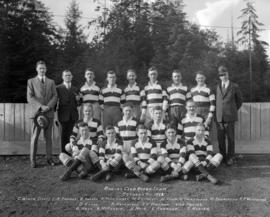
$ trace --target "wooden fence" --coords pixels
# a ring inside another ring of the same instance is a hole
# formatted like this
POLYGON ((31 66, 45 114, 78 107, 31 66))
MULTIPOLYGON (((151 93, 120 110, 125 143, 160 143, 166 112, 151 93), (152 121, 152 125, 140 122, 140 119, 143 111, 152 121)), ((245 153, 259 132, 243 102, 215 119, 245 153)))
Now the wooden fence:
MULTIPOLYGON (((29 115, 30 110, 28 104, 19 103, 15 104, 11 103, 2 103, 0 106, 0 155, 22 155, 29 154, 30 147, 31 129, 31 119, 29 118, 30 114, 29 115)), ((59 153, 60 147, 60 138, 59 131, 58 127, 54 123, 53 130, 53 153, 59 153)), ((45 146, 43 134, 42 130, 39 140, 38 153, 45 153, 45 146)))
MULTIPOLYGON (((239 112, 239 120, 236 124, 235 132, 236 134, 236 153, 251 153, 255 154, 262 153, 270 153, 270 103, 244 103, 239 112)), ((0 155, 20 155, 28 154, 29 150, 31 133, 31 121, 29 118, 29 108, 28 104, 20 104, 2 103, 0 106, 0 155)), ((53 131, 53 147, 54 153, 59 153, 60 142, 59 131, 58 127, 54 124, 53 131)), ((42 132, 41 134, 38 149, 38 153, 45 153, 45 147, 42 132)), ((216 134, 215 125, 214 125, 211 136, 215 149, 217 149, 216 134)))

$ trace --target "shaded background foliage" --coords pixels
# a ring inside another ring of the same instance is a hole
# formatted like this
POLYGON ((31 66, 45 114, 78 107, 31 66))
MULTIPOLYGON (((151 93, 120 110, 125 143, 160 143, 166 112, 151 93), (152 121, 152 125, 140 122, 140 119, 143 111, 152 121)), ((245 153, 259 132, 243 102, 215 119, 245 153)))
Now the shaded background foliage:
POLYGON ((116 71, 119 85, 123 87, 126 83, 125 75, 128 68, 133 68, 137 71, 139 84, 144 85, 147 81, 147 69, 154 64, 159 70, 159 80, 167 86, 170 82, 170 76, 173 69, 178 68, 183 72, 183 82, 191 86, 195 85, 194 80, 194 73, 199 70, 204 71, 207 77, 207 82, 213 87, 217 81, 217 67, 221 64, 227 65, 232 80, 238 83, 242 89, 245 101, 250 101, 249 58, 250 53, 252 58, 253 77, 252 81, 253 87, 252 101, 270 101, 269 65, 265 49, 266 43, 258 39, 258 33, 262 25, 258 20, 254 6, 249 2, 239 18, 243 19, 242 29, 238 32, 239 40, 235 42, 222 43, 215 31, 201 29, 195 24, 189 22, 184 11, 184 1, 168 1, 158 0, 153 3, 149 4, 141 0, 127 0, 123 1, 113 0, 114 6, 103 11, 100 17, 90 22, 88 27, 79 25, 81 14, 77 1, 73 0, 67 10, 65 17, 65 28, 58 27, 52 20, 52 15, 43 3, 37 0, 0 0, 0 88, 0 102, 26 102, 26 83, 29 78, 35 76, 35 62, 41 59, 46 61, 48 68, 48 76, 54 79, 58 85, 61 81, 61 72, 65 69, 70 69, 74 76, 75 85, 80 86, 84 81, 84 71, 86 67, 90 67, 95 71, 97 82, 103 87, 106 71, 111 69, 116 71), (91 42, 87 41, 84 29, 94 25, 97 30, 91 42), (247 37, 252 46, 243 47, 247 42, 247 37))

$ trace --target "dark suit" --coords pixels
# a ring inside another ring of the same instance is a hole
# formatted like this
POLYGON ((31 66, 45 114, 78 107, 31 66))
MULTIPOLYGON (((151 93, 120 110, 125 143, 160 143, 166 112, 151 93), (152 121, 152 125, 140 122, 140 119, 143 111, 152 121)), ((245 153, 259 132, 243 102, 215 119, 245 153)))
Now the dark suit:
MULTIPOLYGON (((29 79, 27 85, 27 100, 30 105, 30 118, 33 119, 38 111, 41 110, 41 105, 46 105, 50 107, 50 110, 45 113, 49 120, 48 127, 44 131, 44 136, 46 144, 46 148, 47 160, 51 159, 52 155, 52 130, 54 114, 54 108, 57 101, 57 94, 55 85, 54 81, 46 77, 44 85, 38 77, 34 77, 36 78, 29 79)), ((30 159, 33 163, 35 160, 37 149, 37 144, 39 136, 41 129, 35 125, 34 120, 32 120, 32 132, 30 148, 30 159)))
POLYGON ((242 95, 239 86, 229 80, 229 84, 225 91, 222 92, 221 83, 217 86, 216 91, 216 115, 217 133, 220 152, 223 156, 225 162, 230 158, 232 158, 235 153, 235 147, 234 128, 234 124, 238 119, 237 110, 241 107, 242 103, 242 95), (228 152, 226 152, 226 135, 228 140, 228 152))
POLYGON ((78 89, 72 85, 69 90, 64 84, 59 84, 56 88, 58 96, 58 104, 57 108, 59 123, 60 121, 62 129, 61 134, 61 151, 65 153, 65 145, 69 142, 69 138, 72 132, 73 127, 79 116, 78 113, 77 106, 78 106, 75 95, 78 94, 78 89))

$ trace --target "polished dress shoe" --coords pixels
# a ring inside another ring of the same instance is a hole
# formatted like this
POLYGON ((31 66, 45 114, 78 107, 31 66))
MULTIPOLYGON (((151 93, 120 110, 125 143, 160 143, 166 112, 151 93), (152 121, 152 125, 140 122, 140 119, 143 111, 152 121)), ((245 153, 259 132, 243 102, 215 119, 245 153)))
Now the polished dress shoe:
POLYGON ((47 162, 47 164, 51 166, 55 166, 56 164, 52 159, 48 159, 47 162))
POLYGON ((232 166, 234 163, 233 159, 231 158, 225 163, 229 166, 232 166))
POLYGON ((31 166, 32 168, 36 168, 37 166, 36 162, 35 161, 31 161, 31 166))

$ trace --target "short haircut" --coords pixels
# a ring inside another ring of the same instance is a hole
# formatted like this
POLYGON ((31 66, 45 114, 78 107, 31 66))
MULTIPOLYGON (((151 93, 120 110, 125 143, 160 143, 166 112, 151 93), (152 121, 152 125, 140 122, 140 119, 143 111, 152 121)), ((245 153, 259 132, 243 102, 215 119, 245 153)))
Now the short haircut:
POLYGON ((200 75, 204 75, 202 76, 206 77, 204 72, 200 70, 195 72, 195 76, 200 75))
POLYGON ((90 71, 94 73, 94 70, 91 68, 89 67, 85 69, 85 72, 90 71))
POLYGON ((93 105, 90 103, 83 103, 83 108, 89 107, 90 108, 93 110, 93 105))
POLYGON ((172 74, 175 73, 182 75, 181 71, 178 69, 174 69, 172 73, 172 74))
POLYGON ((147 130, 147 127, 143 124, 139 124, 137 128, 137 132, 139 130, 147 130))
POLYGON ((127 74, 130 72, 132 72, 136 74, 136 73, 135 69, 130 68, 130 69, 127 70, 127 74))
POLYGON ((107 73, 107 76, 110 75, 114 74, 115 76, 116 74, 113 70, 109 70, 107 73))
POLYGON ((218 71, 221 72, 228 72, 227 66, 226 68, 224 65, 220 65, 222 66, 219 66, 218 71))
POLYGON ((124 103, 122 107, 123 109, 127 107, 133 108, 133 105, 130 103, 124 103))
POLYGON ((72 76, 72 74, 70 70, 66 69, 64 71, 63 69, 62 75, 63 77, 64 73, 69 72, 71 73, 72 76))
POLYGON ((79 128, 82 128, 87 127, 88 129, 88 124, 84 122, 79 122, 78 125, 79 128))
POLYGON ((149 68, 148 71, 148 72, 153 71, 157 71, 157 68, 154 66, 153 66, 149 68))
POLYGON ((45 61, 41 60, 40 60, 36 62, 36 67, 39 65, 45 65, 46 67, 46 65, 45 61))
POLYGON ((115 129, 112 125, 108 125, 107 127, 106 125, 105 131, 112 130, 116 131, 115 130, 115 129))
POLYGON ((177 131, 177 124, 175 122, 171 122, 166 125, 166 130, 171 129, 175 129, 173 130, 177 131))
POLYGON ((154 111, 162 111, 162 107, 160 106, 155 106, 153 110, 154 111))

